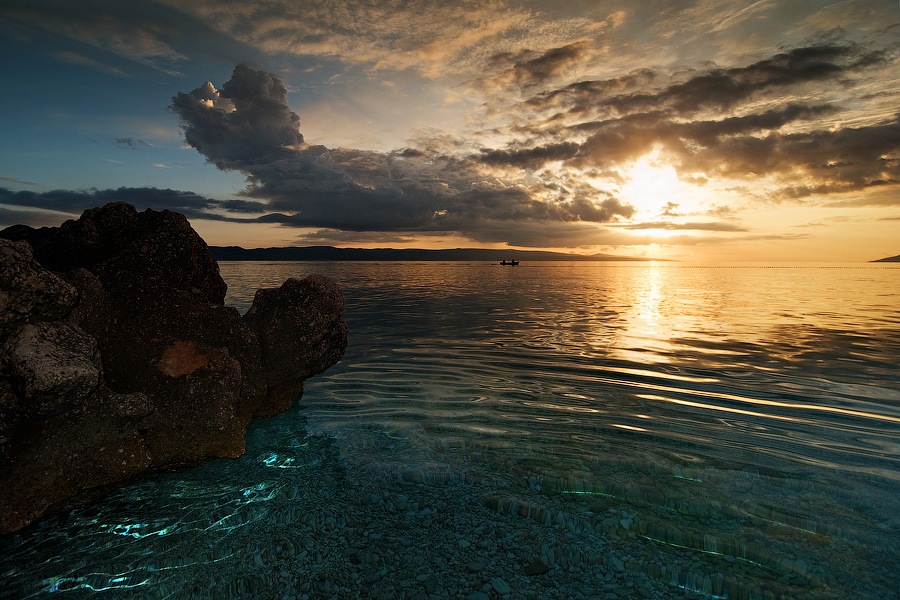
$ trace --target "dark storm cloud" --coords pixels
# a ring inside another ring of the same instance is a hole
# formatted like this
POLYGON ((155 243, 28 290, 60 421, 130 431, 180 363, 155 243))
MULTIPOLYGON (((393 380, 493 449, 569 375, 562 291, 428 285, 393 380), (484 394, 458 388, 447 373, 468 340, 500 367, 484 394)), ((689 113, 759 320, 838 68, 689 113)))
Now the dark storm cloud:
POLYGON ((535 188, 510 183, 480 172, 478 163, 409 149, 387 153, 307 145, 299 131, 299 117, 288 108, 285 85, 275 76, 240 65, 219 92, 209 83, 188 93, 182 93, 173 98, 172 108, 181 119, 186 141, 222 170, 237 170, 247 175, 247 196, 264 198, 273 212, 261 220, 290 226, 359 231, 453 231, 469 235, 487 221, 507 222, 606 221, 633 213, 633 208, 610 199, 597 200, 559 196, 555 202, 536 198, 535 188))
POLYGON ((785 179, 801 177, 813 182, 784 186, 779 195, 784 198, 800 198, 815 194, 839 193, 900 184, 900 116, 891 120, 869 126, 831 130, 818 130, 807 133, 786 134, 774 132, 762 137, 738 136, 726 138, 697 152, 680 151, 681 164, 686 168, 735 177, 744 177, 759 174, 775 174, 785 179))
POLYGON ((579 41, 562 47, 550 49, 540 56, 526 61, 517 63, 513 68, 517 81, 527 84, 544 81, 565 72, 574 65, 584 60, 590 53, 592 44, 588 41, 579 41))
MULTIPOLYGON (((721 178, 752 181, 767 177, 766 190, 754 195, 760 200, 812 203, 828 206, 897 206, 895 190, 900 186, 900 115, 857 126, 841 126, 846 108, 834 103, 809 104, 809 97, 821 97, 823 83, 851 87, 864 78, 866 69, 887 63, 889 54, 850 44, 830 44, 790 50, 744 67, 716 68, 694 73, 680 83, 649 92, 640 90, 663 78, 661 74, 642 70, 611 80, 579 82, 533 98, 519 106, 529 109, 553 109, 550 119, 537 112, 518 118, 513 129, 520 137, 502 149, 484 149, 470 159, 495 168, 514 168, 536 171, 549 166, 551 171, 570 168, 610 175, 651 153, 677 170, 680 180, 701 183, 721 178), (835 194, 854 195, 846 200, 824 204, 822 198, 835 194)), ((670 224, 674 209, 662 213, 658 222, 621 225, 616 229, 694 229, 737 233, 746 230, 726 222, 670 224)), ((730 206, 709 211, 709 217, 729 217, 735 212, 730 206)))
POLYGON ((234 71, 231 79, 219 91, 209 82, 189 93, 180 93, 172 99, 172 108, 180 117, 186 141, 220 169, 226 170, 241 169, 254 164, 264 164, 292 158, 305 141, 299 131, 299 117, 287 106, 287 90, 281 81, 270 74, 240 64, 234 71))
POLYGON ((900 117, 855 127, 837 127, 843 107, 833 104, 813 105, 803 101, 827 82, 842 85, 870 67, 887 64, 888 52, 865 49, 859 45, 834 43, 792 49, 744 67, 714 68, 689 76, 685 81, 654 91, 617 92, 623 86, 640 86, 654 79, 648 72, 633 73, 624 78, 578 83, 535 97, 524 104, 536 108, 552 107, 557 113, 549 119, 540 116, 515 129, 524 139, 512 141, 506 150, 485 150, 472 158, 488 165, 537 169, 555 160, 573 168, 610 170, 655 151, 683 174, 703 174, 704 178, 720 176, 739 179, 773 176, 779 188, 767 194, 769 199, 796 200, 812 196, 900 185, 900 117), (559 117, 564 114, 592 115, 596 118, 575 122, 559 117), (762 94, 769 91, 779 92, 763 99, 762 94), (721 110, 730 116, 716 116, 721 110))
POLYGON ((228 213, 249 214, 260 214, 268 210, 262 203, 240 200, 222 201, 211 199, 189 192, 167 189, 123 187, 116 189, 81 191, 56 190, 40 193, 28 191, 13 191, 6 188, 0 188, 0 205, 34 208, 57 211, 70 214, 78 214, 84 210, 111 202, 123 201, 133 205, 140 209, 171 210, 180 212, 191 218, 245 222, 247 218, 238 218, 213 212, 219 209, 228 213))
MULTIPOLYGON (((594 132, 579 145, 578 153, 572 158, 574 163, 596 166, 604 166, 634 159, 652 150, 661 143, 672 155, 680 158, 684 166, 692 165, 695 171, 713 170, 721 173, 725 167, 715 164, 715 154, 729 146, 746 151, 748 161, 759 159, 758 152, 772 139, 778 136, 777 130, 792 122, 810 120, 834 111, 833 107, 790 104, 783 108, 770 110, 762 113, 716 120, 678 121, 665 112, 641 113, 604 121, 581 124, 573 129, 583 132, 594 132)), ((737 156, 743 155, 739 150, 737 156)))
POLYGON ((474 159, 488 165, 536 169, 555 161, 566 161, 570 164, 580 166, 609 167, 634 159, 651 151, 659 144, 664 144, 671 153, 683 155, 683 161, 699 163, 706 155, 704 151, 720 147, 732 138, 743 138, 749 146, 759 139, 759 133, 776 130, 792 122, 812 119, 835 111, 831 106, 811 106, 790 104, 785 107, 766 111, 762 113, 716 120, 704 120, 689 122, 675 120, 669 112, 661 111, 633 114, 618 118, 584 123, 567 128, 571 134, 591 134, 580 143, 570 141, 523 148, 520 143, 507 150, 484 150, 474 159))
POLYGON ((598 100, 613 95, 619 95, 628 90, 638 88, 649 84, 657 77, 657 73, 649 69, 640 69, 627 74, 604 80, 592 80, 580 81, 569 84, 562 88, 542 93, 529 99, 524 104, 530 108, 538 110, 563 106, 567 108, 568 112, 585 112, 591 108, 595 107, 598 100))
POLYGON ((646 115, 636 115, 600 124, 597 131, 583 142, 570 163, 588 166, 603 167, 634 159, 660 146, 681 172, 703 172, 708 176, 723 176, 735 178, 775 175, 784 180, 798 179, 804 182, 785 186, 779 195, 784 198, 800 198, 815 194, 838 193, 900 183, 900 122, 897 118, 870 126, 820 130, 804 133, 783 133, 778 129, 786 123, 811 117, 828 109, 824 107, 806 107, 790 106, 782 110, 721 120, 682 123, 646 115))
POLYGON ((508 150, 483 150, 479 160, 488 165, 506 165, 531 169, 538 168, 549 162, 566 160, 575 156, 579 149, 579 144, 572 142, 563 142, 531 148, 508 150))
POLYGON ((661 76, 651 71, 638 71, 623 77, 608 80, 579 82, 557 90, 538 95, 526 102, 531 108, 540 109, 562 105, 568 114, 582 114, 595 110, 612 110, 619 114, 666 109, 682 115, 691 115, 704 110, 729 110, 767 91, 781 92, 786 89, 809 83, 837 82, 848 76, 870 67, 884 64, 889 59, 885 52, 867 50, 855 44, 823 44, 790 50, 744 67, 714 68, 695 74, 684 81, 653 91, 621 92, 622 88, 637 87, 661 76))

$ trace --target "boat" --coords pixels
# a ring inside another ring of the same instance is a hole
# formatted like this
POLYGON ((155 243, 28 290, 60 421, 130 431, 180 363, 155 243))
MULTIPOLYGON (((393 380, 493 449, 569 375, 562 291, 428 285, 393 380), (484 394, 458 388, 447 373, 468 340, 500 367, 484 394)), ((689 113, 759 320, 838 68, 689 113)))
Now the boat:
POLYGON ((506 265, 515 266, 519 264, 519 261, 515 260, 505 261, 507 260, 502 260, 499 265, 506 265))

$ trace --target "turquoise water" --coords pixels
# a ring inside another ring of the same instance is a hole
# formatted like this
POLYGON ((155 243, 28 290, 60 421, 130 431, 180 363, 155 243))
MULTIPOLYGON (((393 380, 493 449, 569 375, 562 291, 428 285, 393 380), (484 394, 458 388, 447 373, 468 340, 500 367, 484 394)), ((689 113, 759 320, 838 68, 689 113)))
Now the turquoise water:
POLYGON ((633 263, 537 263, 508 267, 484 263, 221 263, 230 303, 246 311, 256 288, 277 286, 287 277, 319 272, 335 279, 346 293, 350 345, 342 362, 309 382, 297 407, 251 426, 246 456, 150 479, 2 540, 0 598, 465 598, 479 593, 489 598, 895 598, 900 584, 900 314, 900 268, 890 265, 748 265, 723 267, 633 263))

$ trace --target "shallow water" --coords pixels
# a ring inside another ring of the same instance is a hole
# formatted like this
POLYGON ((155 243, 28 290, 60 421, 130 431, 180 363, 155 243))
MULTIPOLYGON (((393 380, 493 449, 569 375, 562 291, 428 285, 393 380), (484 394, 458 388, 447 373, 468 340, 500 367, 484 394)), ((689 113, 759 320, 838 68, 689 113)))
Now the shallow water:
POLYGON ((495 575, 509 585, 508 597, 897 598, 900 541, 900 268, 889 265, 769 265, 722 267, 632 263, 537 263, 508 267, 484 263, 221 263, 230 303, 246 311, 255 289, 318 271, 335 279, 346 293, 350 345, 342 362, 309 382, 298 407, 251 427, 247 456, 149 480, 4 540, 0 570, 7 585, 0 598, 53 596, 147 598, 464 597, 477 591, 500 598, 506 588, 488 585, 495 575), (523 573, 533 560, 550 567, 546 576, 523 573), (379 558, 360 561, 353 549, 365 548, 379 558), (463 568, 472 560, 483 560, 482 569, 463 568))

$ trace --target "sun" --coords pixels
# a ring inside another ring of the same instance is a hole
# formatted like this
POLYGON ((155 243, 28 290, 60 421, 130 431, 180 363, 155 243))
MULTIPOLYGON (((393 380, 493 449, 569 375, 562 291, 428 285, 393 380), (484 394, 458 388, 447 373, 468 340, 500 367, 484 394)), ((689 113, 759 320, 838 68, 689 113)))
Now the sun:
POLYGON ((618 189, 618 198, 636 208, 638 213, 634 216, 638 219, 654 219, 698 209, 703 191, 692 185, 681 180, 674 168, 662 162, 653 154, 642 157, 625 170, 623 175, 627 182, 618 189))

